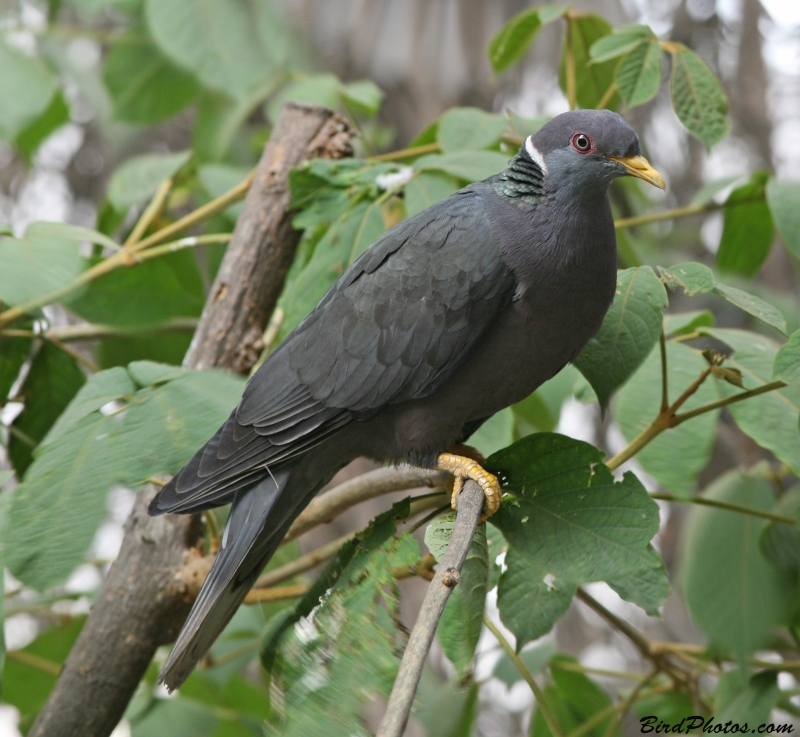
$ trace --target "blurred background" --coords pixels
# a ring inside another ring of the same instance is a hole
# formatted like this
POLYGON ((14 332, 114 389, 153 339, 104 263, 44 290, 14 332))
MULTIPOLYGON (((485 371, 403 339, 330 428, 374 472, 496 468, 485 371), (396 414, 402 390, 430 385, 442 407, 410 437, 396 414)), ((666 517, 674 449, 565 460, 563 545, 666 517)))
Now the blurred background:
MULTIPOLYGON (((27 93, 3 83, 4 56, 0 60, 0 157, 0 220, 18 234, 36 220, 60 221, 105 230, 133 222, 138 214, 121 201, 111 208, 105 195, 121 163, 135 156, 196 150, 200 188, 209 200, 240 181, 257 160, 279 105, 284 99, 299 98, 328 104, 353 117, 361 130, 360 154, 375 154, 408 146, 431 123, 452 106, 473 106, 489 111, 539 119, 565 111, 568 104, 557 82, 563 30, 556 23, 546 27, 522 62, 504 74, 494 76, 486 54, 488 43, 508 18, 534 4, 517 0, 240 0, 260 12, 263 46, 257 55, 241 47, 240 82, 250 95, 222 94, 212 68, 192 76, 156 59, 157 51, 119 43, 129 33, 138 0, 0 0, 0 32, 9 46, 42 59, 57 77, 60 90, 36 124, 21 130, 3 110, 4 96, 27 93), (164 106, 138 104, 127 83, 133 76, 141 86, 164 85, 164 106), (380 105, 371 90, 343 96, 340 87, 372 80, 384 95, 380 105)), ((782 178, 797 178, 800 167, 800 3, 795 0, 578 0, 571 7, 600 14, 614 25, 648 23, 661 38, 682 42, 702 56, 721 79, 730 102, 731 134, 710 153, 677 122, 664 84, 656 99, 624 115, 639 133, 648 159, 668 179, 668 192, 647 206, 651 210, 688 204, 705 183, 765 169, 782 178)), ((108 519, 98 533, 90 555, 98 561, 79 567, 63 590, 72 597, 44 612, 10 613, 5 625, 8 649, 24 648, 54 619, 84 613, 121 541, 123 522, 132 503, 132 493, 120 488, 109 498, 108 519)), ((491 675, 500 652, 493 638, 486 637, 475 677, 483 682, 475 735, 527 735, 533 697, 522 680, 510 685, 491 675)), ((593 667, 624 671, 641 668, 636 651, 587 608, 576 602, 551 635, 561 649, 593 667)), ((655 238, 642 237, 633 245, 646 262, 712 261, 722 228, 722 213, 665 224, 655 238)), ((700 642, 676 590, 663 608, 661 620, 646 617, 640 609, 619 599, 604 583, 589 588, 600 601, 656 639, 700 642)), ((593 406, 568 398, 559 409, 557 430, 616 452, 625 444, 619 429, 593 406)), ((797 272, 783 248, 773 248, 752 289, 768 291, 797 328, 797 272)), ((737 463, 754 464, 766 454, 731 423, 723 421, 700 486, 737 463)), ((685 509, 664 505, 657 545, 671 574, 675 571, 685 509)), ((313 537, 314 547, 362 525, 388 504, 383 498, 344 517, 313 537)), ((416 578, 402 583, 404 622, 410 627, 426 583, 416 578)), ((165 345, 147 348, 146 356, 179 363, 190 336, 177 334, 165 345)), ((107 347, 106 366, 143 355, 132 341, 107 347)), ((0 736, 19 734, 19 710, 0 704, 0 736)), ((435 649, 432 658, 430 693, 451 667, 435 649)), ((65 325, 76 318, 57 307, 47 314, 52 325, 65 325)), ((736 327, 740 315, 723 307, 718 323, 736 327)), ((10 401, 2 409, 2 424, 9 425, 20 408, 10 401)), ((361 461, 340 474, 340 480, 370 467, 361 461)), ((797 686, 790 675, 781 674, 783 689, 797 686)), ((6 592, 21 588, 7 573, 6 592)), ((424 726, 416 721, 408 734, 425 734, 424 726)), ((114 735, 125 737, 132 732, 124 722, 114 735)), ((0 447, 0 469, 12 467, 0 447)), ((659 486, 638 469, 649 490, 659 486)))

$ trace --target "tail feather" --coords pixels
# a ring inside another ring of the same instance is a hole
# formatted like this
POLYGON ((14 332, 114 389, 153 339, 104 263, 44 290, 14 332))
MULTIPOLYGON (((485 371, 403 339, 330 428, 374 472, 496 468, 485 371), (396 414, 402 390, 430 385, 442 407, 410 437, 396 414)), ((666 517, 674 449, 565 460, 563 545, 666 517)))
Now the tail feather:
POLYGON ((265 565, 279 545, 291 523, 311 497, 301 489, 292 489, 288 496, 284 493, 291 476, 292 468, 283 468, 248 488, 237 491, 221 543, 221 547, 172 651, 161 671, 158 681, 173 690, 183 683, 231 619, 265 565))

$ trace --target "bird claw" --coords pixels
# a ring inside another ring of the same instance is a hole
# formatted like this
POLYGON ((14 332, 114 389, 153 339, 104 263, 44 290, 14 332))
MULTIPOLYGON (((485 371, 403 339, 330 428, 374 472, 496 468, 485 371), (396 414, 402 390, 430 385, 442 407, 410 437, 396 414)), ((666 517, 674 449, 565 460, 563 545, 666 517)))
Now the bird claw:
POLYGON ((476 461, 470 458, 450 453, 441 453, 437 459, 437 468, 454 475, 454 484, 451 499, 451 503, 454 511, 457 507, 457 495, 463 490, 465 479, 472 479, 480 485, 485 495, 484 512, 479 522, 483 522, 497 511, 500 505, 501 497, 500 485, 496 477, 488 472, 476 461))

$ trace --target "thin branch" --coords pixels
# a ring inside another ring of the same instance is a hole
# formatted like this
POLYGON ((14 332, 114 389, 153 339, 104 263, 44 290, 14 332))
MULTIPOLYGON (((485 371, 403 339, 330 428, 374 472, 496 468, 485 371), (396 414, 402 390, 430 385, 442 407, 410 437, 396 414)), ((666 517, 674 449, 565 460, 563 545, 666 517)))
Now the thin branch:
POLYGON ((370 157, 366 159, 369 163, 374 163, 386 161, 393 161, 416 157, 430 153, 437 153, 441 151, 441 147, 439 143, 431 143, 412 147, 370 157))
POLYGON ((790 525, 797 525, 796 520, 766 511, 737 504, 710 499, 702 497, 695 497, 683 498, 667 493, 650 493, 651 498, 667 501, 683 503, 689 503, 712 507, 725 510, 762 518, 775 522, 790 525))
POLYGON ((424 664, 435 634, 436 628, 452 591, 459 581, 460 573, 472 541, 484 503, 484 493, 476 482, 468 480, 458 498, 458 513, 447 549, 429 586, 417 619, 409 639, 387 707, 376 737, 401 737, 405 729, 424 664))
POLYGON ((662 391, 662 398, 660 410, 662 414, 668 410, 669 406, 668 373, 665 334, 662 326, 662 329, 659 338, 661 365, 662 391))
POLYGON ((138 255, 138 261, 142 262, 165 255, 189 248, 212 244, 224 244, 230 242, 232 236, 231 232, 221 234, 210 234, 195 236, 189 236, 162 244, 151 248, 138 255))
POLYGON ((788 386, 784 381, 776 381, 757 388, 733 395, 699 407, 693 410, 675 416, 673 427, 685 421, 701 414, 715 410, 743 400, 776 390, 788 386))
POLYGON ((377 469, 362 475, 352 480, 339 485, 329 492, 316 497, 295 521, 282 542, 291 540, 318 525, 329 522, 350 507, 363 501, 392 492, 424 487, 435 488, 444 488, 452 477, 444 472, 415 468, 402 468, 393 467, 377 469))
POLYGON ((245 598, 244 603, 247 604, 266 603, 280 601, 297 598, 305 594, 310 589, 310 584, 299 584, 293 585, 268 588, 251 589, 245 598))
POLYGON ((575 110, 577 106, 577 85, 573 37, 572 14, 568 12, 566 16, 567 20, 566 28, 565 47, 565 70, 568 104, 570 110, 575 110))
POLYGON ((608 104, 614 95, 617 91, 617 87, 616 82, 612 81, 608 88, 601 99, 596 106, 596 109, 599 110, 605 109, 608 104))
POLYGON ((59 664, 32 653, 27 652, 23 650, 18 651, 10 650, 5 653, 8 659, 13 660, 51 675, 59 676, 62 668, 59 664))
POLYGON ((530 687, 534 695, 536 703, 553 737, 561 737, 562 732, 545 698, 542 690, 536 682, 530 671, 500 630, 485 613, 483 619, 485 625, 498 641, 530 687))
POLYGON ((153 221, 161 212, 171 189, 173 184, 173 179, 169 178, 164 181, 159 186, 151 201, 145 209, 124 243, 122 248, 128 248, 139 241, 153 221))
POLYGON ((91 373, 97 373, 101 368, 93 361, 79 352, 63 344, 60 340, 52 338, 47 338, 48 342, 63 352, 71 357, 91 373))
POLYGON ((583 589, 579 587, 575 595, 616 629, 626 636, 637 648, 642 656, 652 661, 655 657, 651 650, 649 640, 637 630, 616 615, 612 613, 583 589))

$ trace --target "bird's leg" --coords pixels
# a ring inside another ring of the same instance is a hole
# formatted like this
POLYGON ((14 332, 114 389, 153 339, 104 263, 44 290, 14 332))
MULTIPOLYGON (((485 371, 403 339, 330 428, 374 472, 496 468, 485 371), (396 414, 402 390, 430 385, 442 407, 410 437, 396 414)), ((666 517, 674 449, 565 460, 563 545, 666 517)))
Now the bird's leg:
POLYGON ((453 448, 453 452, 441 453, 437 459, 437 468, 454 475, 454 482, 451 499, 451 503, 454 510, 457 506, 457 496, 463 488, 466 479, 471 479, 477 482, 483 490, 485 495, 484 512, 480 521, 484 521, 496 512, 499 507, 501 499, 501 493, 499 483, 496 477, 485 470, 481 464, 485 461, 484 457, 475 449, 470 446, 460 445, 453 448))

